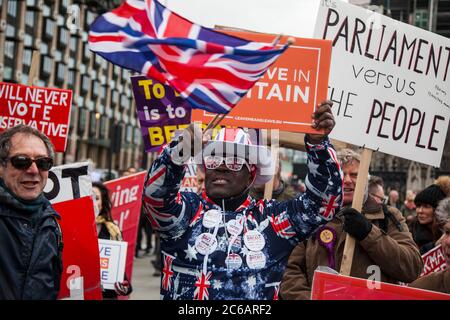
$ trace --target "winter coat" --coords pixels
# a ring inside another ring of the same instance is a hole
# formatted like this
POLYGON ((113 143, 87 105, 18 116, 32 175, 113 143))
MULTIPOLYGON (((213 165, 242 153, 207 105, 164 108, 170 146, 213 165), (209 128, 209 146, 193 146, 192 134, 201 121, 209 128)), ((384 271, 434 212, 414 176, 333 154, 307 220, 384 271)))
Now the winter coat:
MULTIPOLYGON (((372 229, 365 239, 356 243, 352 263, 351 276, 366 279, 373 274, 373 270, 367 268, 376 264, 381 270, 381 281, 392 283, 399 281, 410 283, 418 277, 423 267, 423 262, 418 249, 412 238, 402 215, 397 209, 389 207, 389 211, 401 227, 401 232, 392 219, 386 219, 383 210, 372 213, 366 213, 365 217, 373 223, 372 229), (380 224, 387 224, 387 233, 380 228, 380 224)), ((308 240, 298 245, 291 254, 281 285, 280 295, 282 299, 310 299, 312 283, 314 272, 318 266, 330 266, 327 251, 323 245, 319 243, 320 230, 308 240)), ((344 217, 338 213, 333 220, 325 226, 336 232, 333 254, 335 265, 335 269, 339 272, 347 233, 343 229, 344 217)))
POLYGON ((410 287, 417 288, 434 291, 450 294, 450 270, 446 269, 441 271, 432 273, 416 280, 410 284, 410 287))
POLYGON ((161 295, 162 299, 228 299, 276 299, 278 295, 279 285, 290 253, 297 243, 305 239, 321 225, 329 221, 341 205, 342 193, 342 182, 340 169, 330 142, 327 140, 317 145, 307 145, 310 172, 306 180, 307 191, 302 195, 290 201, 278 202, 274 200, 262 200, 258 202, 250 197, 244 198, 238 208, 232 211, 225 211, 205 195, 187 192, 178 192, 185 171, 184 167, 176 164, 171 160, 170 153, 178 142, 172 142, 154 162, 145 183, 143 204, 154 229, 160 231, 162 256, 161 295))
POLYGON ((0 178, 0 299, 29 300, 56 299, 59 291, 62 268, 62 237, 61 230, 56 220, 60 218, 46 198, 42 195, 35 201, 22 201, 12 195, 0 178))
POLYGON ((415 242, 419 248, 421 255, 425 254, 436 246, 436 242, 440 237, 441 233, 435 238, 432 231, 430 226, 421 224, 418 221, 416 217, 410 224, 409 227, 415 242))

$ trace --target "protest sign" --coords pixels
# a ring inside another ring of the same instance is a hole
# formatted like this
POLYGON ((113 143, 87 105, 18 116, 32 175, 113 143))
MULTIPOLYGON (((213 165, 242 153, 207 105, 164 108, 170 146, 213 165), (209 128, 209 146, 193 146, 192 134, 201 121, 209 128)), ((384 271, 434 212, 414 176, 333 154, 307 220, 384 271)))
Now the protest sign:
POLYGON ((143 186, 146 175, 146 172, 141 172, 136 174, 105 182, 105 185, 110 192, 112 207, 111 213, 115 223, 118 225, 122 233, 123 242, 124 241, 128 243, 126 263, 125 271, 130 282, 131 281, 135 249, 141 209, 143 186))
POLYGON ((445 269, 446 263, 441 244, 439 245, 426 253, 426 254, 422 255, 422 259, 424 263, 424 267, 422 272, 420 275, 420 277, 427 275, 431 273, 440 271, 445 269))
POLYGON ((340 275, 319 271, 315 271, 312 285, 311 300, 450 300, 450 295, 431 291, 413 288, 386 283, 340 275))
POLYGON ((450 40, 438 35, 356 6, 339 1, 321 1, 315 31, 315 38, 333 40, 332 62, 330 75, 329 98, 334 101, 333 111, 336 119, 336 126, 331 134, 332 138, 411 160, 439 167, 441 160, 449 121, 450 107, 450 40))
POLYGON ((146 152, 150 152, 157 151, 161 146, 170 142, 172 135, 177 129, 181 129, 187 127, 191 121, 191 109, 187 102, 169 86, 143 76, 132 76, 131 80, 138 117, 141 126, 142 134, 146 152))
POLYGON ((70 113, 72 102, 72 91, 60 89, 28 86, 17 84, 0 82, 0 132, 20 124, 25 124, 39 130, 50 138, 57 152, 64 152, 66 147, 68 132, 70 113))
MULTIPOLYGON (((312 123, 311 114, 316 110, 317 104, 326 99, 331 53, 331 42, 322 40, 295 38, 295 42, 286 51, 269 69, 232 111, 222 120, 221 124, 230 126, 267 129, 279 129, 285 131, 310 133, 317 132, 311 127, 312 123)), ((225 31, 230 34, 254 41, 271 42, 276 38, 272 35, 237 31, 225 31)), ((203 110, 193 110, 192 120, 208 123, 216 116, 203 110)), ((288 37, 282 37, 279 46, 285 43, 288 37)))
POLYGON ((53 207, 61 216, 60 225, 62 229, 64 246, 63 251, 63 271, 58 299, 68 298, 91 299, 102 299, 100 280, 100 272, 98 243, 91 183, 89 174, 88 163, 84 162, 53 167, 49 172, 49 178, 43 193, 51 203, 53 207))
POLYGON ((124 274, 126 261, 127 247, 127 242, 99 239, 98 242, 99 246, 100 260, 100 272, 101 282, 104 289, 109 289, 114 290, 114 284, 117 282, 123 282, 124 278, 124 274))

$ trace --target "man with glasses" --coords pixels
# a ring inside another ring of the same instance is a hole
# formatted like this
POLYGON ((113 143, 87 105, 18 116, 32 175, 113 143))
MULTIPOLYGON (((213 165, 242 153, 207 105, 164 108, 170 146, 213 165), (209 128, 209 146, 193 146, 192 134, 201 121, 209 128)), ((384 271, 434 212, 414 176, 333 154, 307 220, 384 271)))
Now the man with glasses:
POLYGON ((205 191, 201 194, 178 192, 184 173, 183 161, 191 155, 198 155, 188 147, 203 137, 202 133, 194 126, 190 126, 177 141, 171 142, 154 162, 145 183, 144 205, 154 228, 160 232, 162 253, 161 295, 163 299, 277 299, 281 279, 290 253, 297 243, 306 239, 312 232, 332 218, 335 211, 339 209, 342 200, 342 182, 340 169, 333 149, 327 136, 335 125, 330 102, 326 101, 318 106, 312 120, 313 127, 322 130, 323 134, 307 135, 305 140, 310 171, 306 180, 307 190, 303 195, 293 200, 282 202, 267 200, 256 201, 248 195, 250 187, 268 182, 273 176, 274 166, 269 149, 256 143, 253 136, 241 129, 221 129, 213 140, 204 139, 205 145, 200 157, 205 168, 205 191))
POLYGON ((23 125, 19 125, 0 133, 0 273, 0 299, 56 299, 58 295, 62 270, 61 254, 62 250, 62 237, 59 225, 56 220, 60 218, 43 194, 43 190, 46 184, 49 170, 53 164, 54 152, 52 143, 44 134, 33 128, 23 125))
POLYGON ((360 155, 352 150, 343 148, 338 154, 344 175, 343 185, 344 189, 343 203, 345 207, 342 211, 336 214, 332 221, 319 229, 309 240, 298 245, 293 251, 289 259, 282 283, 280 294, 283 299, 295 300, 310 300, 312 283, 314 272, 318 266, 327 266, 339 272, 347 233, 356 239, 356 243, 350 276, 392 283, 404 282, 408 283, 414 281, 419 275, 423 267, 421 256, 403 217, 399 210, 386 206, 383 202, 384 198, 383 183, 380 177, 371 177, 368 184, 366 198, 361 213, 351 207, 353 199, 360 162, 360 155))

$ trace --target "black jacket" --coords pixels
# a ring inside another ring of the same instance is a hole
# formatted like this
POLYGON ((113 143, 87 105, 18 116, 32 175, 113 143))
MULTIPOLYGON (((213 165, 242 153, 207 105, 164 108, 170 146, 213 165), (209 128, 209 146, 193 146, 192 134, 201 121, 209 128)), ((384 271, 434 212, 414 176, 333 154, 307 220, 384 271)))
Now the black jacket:
POLYGON ((0 299, 56 299, 59 291, 62 268, 62 237, 60 228, 56 220, 60 218, 46 198, 42 194, 36 201, 20 201, 11 194, 5 186, 3 180, 0 179, 0 299))

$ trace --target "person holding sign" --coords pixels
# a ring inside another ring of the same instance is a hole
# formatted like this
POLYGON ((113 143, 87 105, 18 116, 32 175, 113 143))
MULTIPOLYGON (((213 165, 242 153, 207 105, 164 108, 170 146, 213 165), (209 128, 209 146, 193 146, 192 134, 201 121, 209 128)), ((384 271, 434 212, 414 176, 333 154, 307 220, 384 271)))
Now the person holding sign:
POLYGON ((340 270, 347 232, 357 240, 351 272, 351 276, 365 279, 369 278, 374 280, 392 283, 400 281, 409 283, 415 280, 419 275, 423 267, 423 263, 418 249, 414 242, 401 213, 397 209, 385 206, 383 202, 384 194, 380 178, 370 179, 362 214, 350 207, 352 203, 360 161, 360 155, 349 149, 343 149, 338 154, 344 174, 344 209, 335 216, 333 220, 317 231, 309 240, 298 245, 293 251, 289 259, 282 283, 280 294, 283 299, 311 299, 311 288, 314 272, 318 266, 327 266, 335 270, 340 270))
POLYGON ((60 217, 48 200, 44 197, 43 191, 48 178, 48 171, 53 166, 54 150, 49 138, 34 128, 23 125, 19 125, 0 133, 0 272, 0 300, 7 299, 15 300, 56 299, 60 288, 60 282, 62 271, 62 236, 61 229, 57 221, 60 217))
POLYGON ((195 193, 178 192, 184 173, 183 158, 192 154, 189 145, 202 138, 200 129, 192 124, 178 140, 172 141, 154 162, 145 183, 143 203, 154 228, 161 233, 161 246, 163 258, 161 293, 163 299, 277 299, 280 281, 290 253, 297 243, 305 239, 320 226, 330 220, 341 205, 342 193, 342 182, 340 168, 328 136, 335 124, 331 109, 331 102, 324 101, 313 115, 316 129, 323 130, 323 134, 305 136, 310 171, 307 180, 307 191, 302 196, 289 201, 262 200, 257 202, 247 194, 253 185, 263 184, 270 180, 274 172, 274 164, 269 151, 266 147, 253 144, 250 135, 242 129, 221 129, 214 140, 208 140, 206 134, 203 138, 204 148, 202 155, 205 172, 205 192, 200 196, 195 193))
POLYGON ((446 263, 446 269, 442 271, 432 273, 416 280, 410 286, 412 287, 445 293, 450 294, 450 196, 440 202, 435 212, 438 222, 443 234, 441 241, 442 249, 446 263))
MULTIPOLYGON (((113 221, 111 213, 111 203, 108 190, 101 182, 93 182, 93 190, 96 202, 95 204, 98 208, 99 214, 96 218, 97 230, 99 239, 122 241, 122 237, 120 229, 113 221)), ((123 282, 116 282, 114 286, 115 290, 102 289, 103 299, 116 299, 120 295, 125 296, 131 294, 132 290, 132 287, 125 274, 123 282)))

